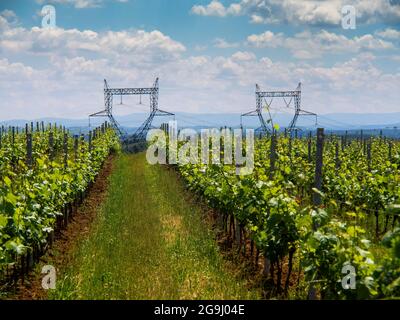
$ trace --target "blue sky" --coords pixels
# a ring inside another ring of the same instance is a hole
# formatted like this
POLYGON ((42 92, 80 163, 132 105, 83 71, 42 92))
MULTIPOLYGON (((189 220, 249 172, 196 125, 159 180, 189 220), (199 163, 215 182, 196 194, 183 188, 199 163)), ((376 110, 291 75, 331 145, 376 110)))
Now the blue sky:
MULTIPOLYGON (((102 79, 107 78, 112 86, 150 86, 156 76, 160 76, 160 104, 162 108, 177 111, 202 112, 243 112, 254 107, 254 87, 257 82, 264 89, 294 89, 300 80, 303 84, 303 108, 319 113, 342 112, 368 113, 400 111, 400 2, 395 0, 332 0, 328 1, 306 0, 238 0, 232 1, 200 0, 13 0, 0 3, 0 115, 1 119, 22 118, 35 118, 49 116, 81 118, 102 106, 102 79), (357 14, 355 30, 344 30, 341 24, 341 8, 347 4, 353 5, 357 14), (47 4, 52 4, 56 9, 56 29, 42 29, 40 9, 47 4)), ((135 108, 121 108, 120 113, 130 113, 135 108)), ((277 109, 283 106, 282 101, 273 102, 277 109)), ((126 104, 137 105, 133 99, 126 104)))

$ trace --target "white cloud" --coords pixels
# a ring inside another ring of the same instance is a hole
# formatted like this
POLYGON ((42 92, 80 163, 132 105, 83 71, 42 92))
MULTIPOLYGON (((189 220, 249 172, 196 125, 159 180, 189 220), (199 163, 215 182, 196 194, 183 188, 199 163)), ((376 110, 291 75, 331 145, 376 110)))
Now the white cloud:
POLYGON ((23 65, 25 64, 19 63, 11 63, 6 59, 0 59, 0 79, 3 81, 8 81, 12 82, 17 81, 23 81, 32 79, 33 74, 34 75, 35 71, 32 67, 28 66, 23 65))
MULTIPOLYGON (((73 6, 78 9, 90 8, 94 8, 102 6, 105 0, 36 0, 37 3, 41 5, 48 4, 56 4, 69 5, 73 6)), ((115 0, 113 1, 124 3, 128 2, 130 0, 115 0)))
MULTIPOLYGON (((23 64, 0 60, 0 98, 3 102, 0 114, 2 118, 18 117, 22 118, 50 116, 75 117, 84 117, 91 112, 97 111, 102 104, 102 79, 107 78, 111 86, 149 86, 153 81, 155 76, 159 76, 161 81, 160 94, 160 106, 170 111, 207 112, 243 112, 254 106, 254 84, 258 83, 265 89, 290 89, 295 87, 298 81, 303 81, 303 104, 309 110, 320 113, 335 112, 382 112, 396 111, 399 94, 397 89, 400 84, 400 70, 391 74, 385 73, 375 66, 374 56, 370 54, 359 55, 344 63, 337 63, 331 67, 317 66, 301 63, 286 63, 274 61, 267 57, 257 58, 251 51, 239 51, 227 57, 191 56, 178 58, 161 63, 156 58, 143 65, 132 60, 124 63, 110 59, 105 55, 96 59, 85 57, 68 57, 58 54, 52 57, 47 68, 40 70, 23 64)), ((122 109, 116 105, 115 112, 120 114, 122 109)), ((279 101, 275 101, 274 106, 279 105, 279 101)), ((130 100, 124 100, 128 105, 130 100)))
POLYGON ((390 57, 391 60, 395 61, 400 62, 400 55, 398 55, 390 57))
POLYGON ((282 33, 276 34, 270 31, 267 31, 259 35, 254 34, 247 37, 247 41, 252 45, 259 48, 266 47, 270 47, 275 48, 279 46, 282 46, 284 42, 284 38, 282 33))
POLYGON ((264 22, 264 20, 262 16, 256 14, 252 14, 250 18, 251 23, 260 24, 264 22))
POLYGON ((110 78, 115 86, 118 80, 122 83, 141 83, 146 86, 151 84, 160 71, 160 65, 174 61, 186 50, 185 46, 156 30, 149 32, 141 30, 128 30, 116 32, 98 32, 87 30, 70 29, 66 30, 58 28, 52 29, 13 27, 0 15, 0 56, 8 60, 3 60, 0 69, 0 98, 3 102, 0 112, 2 118, 18 117, 61 116, 84 117, 88 113, 96 111, 103 102, 101 96, 96 93, 101 92, 103 78, 110 78))
POLYGON ((34 27, 30 29, 20 28, 12 28, 0 17, 0 51, 4 53, 11 52, 9 53, 24 51, 25 54, 29 53, 37 55, 52 55, 56 54, 74 56, 81 54, 88 53, 100 55, 106 54, 115 58, 124 54, 128 55, 130 60, 144 61, 157 58, 163 61, 168 59, 172 59, 186 50, 185 46, 156 30, 148 32, 142 30, 130 31, 123 31, 98 33, 90 30, 81 31, 76 29, 46 28, 34 27))
POLYGON ((9 25, 7 19, 0 15, 0 30, 4 30, 9 27, 9 25))
POLYGON ((216 38, 214 41, 214 47, 222 49, 231 48, 235 48, 239 47, 240 43, 234 42, 228 42, 224 39, 220 38, 216 38))
POLYGON ((186 49, 184 45, 171 39, 171 38, 156 30, 149 32, 141 30, 133 32, 125 31, 115 32, 109 31, 103 36, 101 38, 99 42, 101 46, 115 51, 130 53, 137 51, 140 52, 149 52, 153 50, 158 50, 165 54, 178 54, 184 52, 186 49))
POLYGON ((232 55, 232 58, 238 61, 246 61, 255 60, 256 58, 255 54, 251 52, 243 51, 238 51, 232 55))
MULTIPOLYGON (((375 56, 369 53, 360 54, 343 63, 337 63, 330 67, 299 63, 286 63, 274 61, 267 57, 258 58, 251 52, 239 51, 228 57, 193 57, 176 61, 171 65, 165 66, 162 79, 169 83, 173 82, 175 87, 183 87, 182 92, 190 91, 196 88, 193 95, 197 96, 197 91, 207 90, 208 98, 203 100, 199 109, 205 112, 213 110, 212 106, 218 101, 218 111, 237 112, 244 111, 254 104, 254 84, 258 83, 265 89, 277 90, 295 88, 299 80, 303 82, 304 93, 302 97, 303 105, 312 111, 320 113, 339 112, 395 112, 400 94, 397 89, 400 84, 400 71, 389 73, 385 73, 376 66, 375 56), (173 78, 166 74, 168 69, 175 70, 173 78)), ((191 102, 195 105, 199 105, 199 102, 191 102)))
POLYGON ((7 27, 8 25, 12 26, 16 26, 19 22, 18 18, 14 11, 6 9, 0 12, 0 30, 3 28, 7 27))
POLYGON ((377 34, 377 35, 383 38, 390 39, 400 39, 400 31, 394 29, 388 28, 380 32, 375 33, 377 34))
POLYGON ((194 50, 197 51, 205 51, 208 47, 205 45, 195 45, 194 50))
POLYGON ((211 16, 224 17, 228 15, 238 15, 240 14, 242 9, 241 4, 232 4, 228 7, 225 7, 222 3, 217 0, 212 0, 209 4, 205 6, 201 5, 194 5, 191 10, 191 13, 198 15, 205 16, 211 16))
MULTIPOLYGON (((63 29, 48 29, 13 27, 4 17, 0 16, 0 100, 2 104, 0 115, 1 119, 18 118, 34 118, 47 116, 84 118, 88 114, 99 110, 103 104, 103 86, 102 79, 106 78, 112 87, 125 86, 150 86, 156 76, 160 76, 160 107, 171 111, 206 112, 243 112, 254 106, 254 84, 259 83, 264 89, 294 89, 300 80, 305 84, 302 99, 307 110, 319 112, 363 112, 396 111, 398 107, 400 79, 400 69, 384 72, 377 67, 378 62, 371 53, 358 54, 370 48, 386 46, 382 39, 371 35, 349 38, 324 31, 315 34, 303 32, 290 37, 269 32, 249 38, 248 42, 260 47, 267 46, 286 47, 300 56, 325 53, 329 50, 345 50, 347 46, 355 46, 354 57, 346 62, 327 66, 306 61, 282 62, 274 60, 267 56, 258 57, 247 47, 227 56, 209 56, 204 52, 190 55, 183 44, 158 31, 128 30, 113 32, 96 32, 91 30, 63 29)), ((115 113, 122 112, 122 107, 116 106, 115 113)), ((128 97, 124 103, 130 104, 128 97)), ((138 110, 127 108, 131 112, 138 110)))
POLYGON ((377 38, 370 34, 348 38, 346 36, 328 32, 325 30, 321 30, 320 32, 314 33, 307 31, 300 32, 291 37, 285 37, 282 33, 276 34, 270 31, 259 34, 255 34, 248 36, 247 41, 249 45, 259 48, 275 48, 280 47, 288 49, 292 52, 293 56, 302 59, 310 59, 319 57, 326 53, 337 53, 350 52, 354 53, 363 51, 364 50, 383 50, 395 48, 394 47, 393 43, 377 38))
POLYGON ((197 15, 208 16, 216 16, 223 17, 227 15, 227 10, 224 6, 223 4, 216 0, 212 0, 207 6, 197 5, 193 6, 191 10, 192 13, 197 15))
POLYGON ((6 9, 1 12, 0 11, 0 15, 7 19, 16 19, 17 17, 15 13, 12 10, 6 9))
POLYGON ((71 5, 78 9, 87 8, 93 8, 98 7, 102 4, 103 0, 36 0, 37 3, 41 5, 48 4, 62 4, 71 5))
POLYGON ((287 23, 313 25, 327 25, 334 26, 340 25, 341 21, 341 8, 345 5, 352 5, 356 8, 357 18, 357 23, 364 23, 383 22, 397 24, 400 22, 400 4, 392 0, 331 0, 327 1, 311 0, 242 0, 226 7, 220 2, 214 0, 206 6, 200 5, 196 5, 192 7, 192 13, 205 16, 213 16, 224 17, 232 15, 245 15, 249 16, 252 23, 287 23))

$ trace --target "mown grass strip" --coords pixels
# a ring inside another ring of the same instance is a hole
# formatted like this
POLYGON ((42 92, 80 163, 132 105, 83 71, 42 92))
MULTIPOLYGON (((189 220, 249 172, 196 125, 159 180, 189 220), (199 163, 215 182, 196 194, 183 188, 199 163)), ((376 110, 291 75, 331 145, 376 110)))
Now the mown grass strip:
POLYGON ((185 192, 175 173, 158 166, 148 165, 143 154, 136 155, 122 155, 117 159, 114 172, 111 176, 108 196, 88 238, 77 249, 72 263, 63 274, 58 276, 57 289, 48 296, 55 299, 246 299, 259 298, 260 292, 256 289, 250 289, 246 279, 241 279, 233 274, 226 265, 211 233, 202 219, 201 209, 185 200, 185 192))

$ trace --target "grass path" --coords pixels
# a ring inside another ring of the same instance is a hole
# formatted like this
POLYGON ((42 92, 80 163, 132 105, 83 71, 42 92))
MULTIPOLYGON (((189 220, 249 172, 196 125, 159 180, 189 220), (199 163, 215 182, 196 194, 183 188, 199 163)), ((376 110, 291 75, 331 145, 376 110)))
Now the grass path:
POLYGON ((200 209, 184 199, 184 191, 175 174, 161 167, 148 165, 143 154, 119 156, 112 174, 107 198, 89 236, 75 251, 72 264, 57 277, 57 289, 50 294, 48 298, 59 299, 238 299, 247 299, 258 298, 260 294, 256 289, 250 289, 246 279, 239 279, 229 271, 210 232, 202 219, 200 209))

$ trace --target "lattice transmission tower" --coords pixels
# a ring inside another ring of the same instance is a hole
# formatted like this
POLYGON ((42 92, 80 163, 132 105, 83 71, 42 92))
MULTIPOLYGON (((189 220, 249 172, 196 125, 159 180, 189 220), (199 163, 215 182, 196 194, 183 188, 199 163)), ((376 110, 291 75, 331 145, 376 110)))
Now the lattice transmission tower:
POLYGON ((90 119, 93 117, 108 117, 110 122, 113 127, 119 134, 121 136, 123 135, 122 128, 121 130, 120 126, 113 116, 112 112, 113 106, 113 95, 110 91, 110 89, 106 80, 105 78, 104 80, 104 99, 105 109, 95 113, 89 115, 89 127, 90 125, 90 119))
POLYGON ((152 87, 144 88, 110 88, 108 85, 106 80, 104 80, 104 97, 105 109, 90 115, 89 117, 108 117, 111 123, 120 135, 122 140, 129 142, 140 142, 145 140, 148 131, 151 127, 152 122, 155 116, 174 116, 174 114, 160 109, 158 107, 159 83, 158 85, 159 80, 157 77, 152 87), (122 102, 122 96, 127 95, 146 95, 150 95, 150 113, 146 120, 142 124, 135 132, 133 135, 127 136, 113 116, 112 114, 113 106, 113 96, 120 96, 122 102))
POLYGON ((283 99, 287 108, 294 109, 294 115, 290 123, 287 128, 289 132, 296 130, 296 124, 299 116, 315 116, 317 122, 317 115, 318 114, 301 109, 301 83, 299 83, 296 89, 292 91, 261 91, 261 90, 258 84, 256 84, 256 109, 252 111, 245 113, 241 115, 241 124, 242 122, 242 118, 248 116, 258 116, 260 123, 260 127, 255 130, 263 134, 270 133, 274 131, 273 120, 271 116, 270 109, 272 102, 273 98, 279 97, 283 99), (269 119, 265 120, 262 112, 264 103, 265 103, 265 108, 268 112, 269 119), (271 98, 269 104, 266 99, 266 98, 271 98), (291 107, 292 100, 294 104, 294 108, 291 107), (285 100, 290 97, 289 101, 285 100))

